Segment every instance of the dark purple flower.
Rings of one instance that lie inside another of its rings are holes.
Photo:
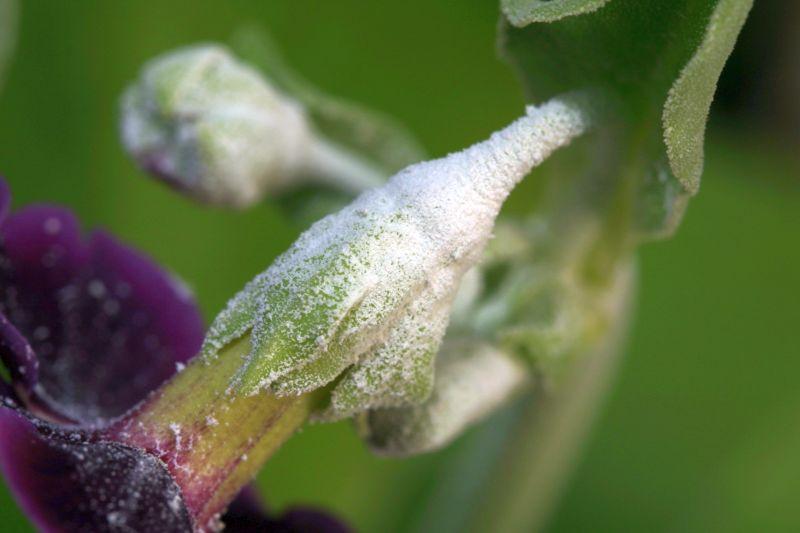
[[[204,333],[203,321],[187,288],[140,253],[125,246],[100,230],[83,239],[75,217],[65,209],[49,206],[32,206],[8,215],[10,195],[6,183],[0,179],[0,399],[0,468],[22,508],[40,529],[48,531],[189,531],[199,528],[183,500],[180,487],[162,460],[147,450],[113,440],[103,429],[132,409],[166,381],[198,351]],[[291,512],[276,520],[266,516],[252,492],[244,491],[222,519],[230,531],[346,531],[340,524],[315,511]]]

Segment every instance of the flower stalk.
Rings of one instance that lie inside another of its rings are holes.
[[[266,392],[251,396],[235,395],[230,392],[229,381],[241,363],[248,343],[243,339],[228,345],[216,360],[208,362],[196,359],[136,409],[105,432],[112,439],[149,451],[163,461],[181,489],[183,500],[197,524],[211,530],[228,504],[253,478],[264,463],[306,420],[318,400],[314,393],[298,396],[277,397]]]
[[[330,142],[314,129],[307,112],[301,104],[272,85],[257,71],[233,57],[225,48],[213,45],[200,45],[173,51],[150,61],[142,71],[140,80],[130,86],[122,99],[121,136],[123,145],[139,166],[180,191],[202,202],[221,207],[246,208],[267,195],[308,182],[328,184],[350,193],[381,184],[387,176],[358,155]]]
[[[388,177],[387,175],[353,153],[321,137],[317,137],[309,144],[308,155],[304,162],[305,167],[303,172],[315,176],[318,184],[328,184],[349,194],[357,195],[364,191],[383,184]]]

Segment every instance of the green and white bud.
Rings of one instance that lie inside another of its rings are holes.
[[[609,284],[595,290],[567,289],[563,283],[548,282],[542,290],[520,296],[508,306],[513,310],[523,310],[522,315],[511,313],[505,325],[495,324],[496,330],[485,336],[493,341],[466,336],[446,336],[436,361],[435,383],[430,397],[420,404],[403,407],[370,410],[359,418],[359,428],[363,438],[375,453],[392,456],[405,456],[428,452],[445,446],[465,430],[499,408],[523,389],[542,387],[550,395],[561,396],[564,387],[570,387],[576,371],[596,363],[583,360],[595,356],[598,349],[608,343],[609,337],[617,338],[627,322],[633,278],[631,262],[622,260]],[[520,277],[532,274],[528,269],[522,269]]]
[[[309,179],[329,181],[344,189],[359,191],[382,182],[380,173],[315,134],[301,105],[273,87],[259,72],[235,59],[225,48],[215,45],[198,45],[168,53],[147,63],[138,81],[126,90],[122,100],[121,135],[124,147],[140,166],[182,192],[198,200],[218,206],[247,207],[265,195]]]
[[[447,445],[466,428],[494,411],[531,380],[527,366],[518,359],[485,343],[471,339],[453,340],[448,339],[443,344],[436,361],[434,386],[430,397],[421,404],[408,407],[378,409],[368,412],[360,422],[361,435],[374,452],[381,455],[396,456],[411,455],[433,451]]]
[[[410,166],[393,177],[386,185],[363,193],[351,205],[315,224],[285,253],[234,298],[212,324],[203,349],[203,357],[212,362],[226,345],[249,334],[250,349],[231,384],[231,390],[251,395],[266,389],[280,395],[301,395],[337,380],[331,391],[329,405],[318,414],[323,419],[338,419],[371,409],[412,405],[426,401],[433,387],[434,360],[448,322],[451,306],[463,275],[479,261],[504,200],[519,181],[554,150],[565,145],[588,128],[589,122],[581,106],[570,100],[554,100],[539,107],[528,107],[527,114],[483,142],[441,159]]]

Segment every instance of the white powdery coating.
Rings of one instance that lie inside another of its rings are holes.
[[[506,401],[528,381],[528,370],[521,361],[487,344],[476,342],[452,342],[447,340],[436,361],[436,376],[434,389],[428,400],[416,406],[374,410],[367,415],[362,425],[362,435],[376,454],[391,456],[406,456],[432,451],[448,444],[466,428],[484,417]]]
[[[526,115],[481,143],[441,159],[410,166],[393,177],[385,186],[366,192],[339,213],[324,218],[299,237],[295,244],[233,299],[212,325],[203,348],[204,357],[213,358],[226,344],[251,332],[251,349],[231,387],[251,394],[268,388],[280,395],[294,395],[313,390],[344,374],[332,394],[333,402],[324,417],[338,418],[371,408],[418,404],[427,398],[433,385],[433,362],[446,326],[453,298],[464,273],[479,260],[504,199],[521,179],[555,149],[566,144],[589,126],[585,115],[578,106],[557,99],[538,107],[528,107]]]

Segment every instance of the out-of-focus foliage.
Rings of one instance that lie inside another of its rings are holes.
[[[787,2],[780,0],[760,0],[753,10],[737,43],[736,50],[724,71],[720,83],[720,89],[715,105],[727,122],[738,121],[747,122],[750,127],[769,132],[786,145],[797,145],[800,141],[800,100],[797,96],[800,92],[800,34],[797,30],[800,25],[800,2]]]
[[[800,401],[795,379],[787,375],[800,369],[793,355],[798,347],[794,331],[798,313],[792,304],[800,290],[800,278],[794,272],[800,265],[800,250],[789,245],[791,228],[800,227],[800,163],[768,148],[754,148],[754,138],[744,135],[733,141],[714,129],[704,190],[693,202],[680,232],[670,241],[646,246],[641,253],[640,303],[626,361],[606,415],[597,423],[595,436],[550,527],[550,531],[581,531],[585,530],[718,532],[739,531],[792,531],[800,526],[795,506],[787,503],[788,495],[800,492],[800,458],[791,444],[796,436],[790,412]]]
[[[2,86],[6,65],[11,57],[16,36],[17,10],[16,0],[0,0],[0,89]]]
[[[260,69],[270,81],[304,106],[314,124],[324,136],[362,156],[368,157],[374,164],[390,175],[408,165],[424,160],[424,151],[412,134],[401,124],[392,117],[331,95],[317,88],[287,64],[274,41],[265,30],[256,26],[246,26],[234,34],[232,45],[243,60]]]

